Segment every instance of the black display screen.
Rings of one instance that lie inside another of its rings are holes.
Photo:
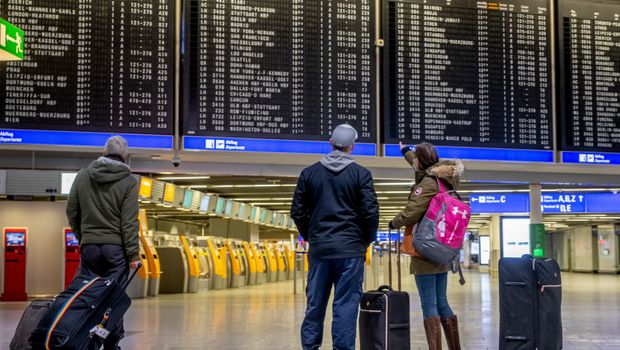
[[[342,123],[349,123],[357,129],[360,142],[376,142],[374,32],[375,0],[190,0],[186,2],[185,45],[185,97],[183,129],[186,135],[309,140],[325,140],[335,126]]]
[[[384,141],[388,143],[428,141],[440,145],[470,147],[516,148],[550,150],[553,146],[551,71],[550,12],[548,0],[481,1],[469,0],[384,0],[384,34],[386,38],[386,48],[384,58],[385,95]]]
[[[25,30],[24,61],[0,62],[0,128],[152,134],[173,134],[175,48],[175,0],[121,0],[105,1],[83,0],[0,0],[0,17]]]
[[[559,103],[562,140],[561,149],[570,150],[620,152],[620,2],[616,1],[560,1],[558,10],[559,72]]]

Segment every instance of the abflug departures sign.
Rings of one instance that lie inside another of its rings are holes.
[[[34,143],[68,145],[84,145],[97,144],[111,133],[122,133],[152,135],[173,135],[173,121],[175,42],[174,26],[175,0],[131,1],[37,1],[30,4],[17,0],[0,0],[0,18],[6,18],[25,31],[24,60],[20,62],[8,62],[0,65],[0,131],[5,143]],[[139,146],[170,147],[172,136],[163,138],[149,137],[130,137],[130,145]],[[94,132],[90,137],[74,132]]]
[[[584,1],[560,0],[558,8],[559,77],[559,104],[561,128],[561,146],[562,150],[601,152],[620,152],[620,85],[620,51],[618,47],[620,40],[620,2],[613,0]],[[576,157],[571,161],[583,163],[609,163],[604,156],[584,153]]]
[[[617,204],[620,199],[620,194],[611,192],[597,192],[593,193],[571,192],[544,192],[541,197],[541,208],[543,213],[616,213],[620,212],[620,208]],[[482,194],[475,194],[470,196],[471,209],[473,213],[528,213],[530,210],[530,199],[528,193],[484,193]]]
[[[394,144],[401,140],[413,143],[428,141],[445,146],[543,150],[551,150],[553,146],[552,127],[550,9],[548,0],[485,1],[463,0],[385,0],[384,5],[384,32],[386,36],[386,47],[384,63],[384,115],[384,142]],[[467,157],[475,154],[461,153]]]
[[[375,9],[374,0],[339,0],[327,1],[305,0],[284,1],[264,0],[191,0],[186,2],[184,110],[183,129],[186,149],[219,150],[263,150],[296,148],[301,151],[314,149],[314,143],[288,143],[284,140],[325,141],[335,126],[342,123],[349,123],[359,131],[359,143],[370,143],[373,154],[376,142],[374,19]],[[282,140],[276,143],[267,140]]]

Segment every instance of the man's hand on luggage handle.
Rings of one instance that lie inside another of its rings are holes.
[[[129,265],[130,269],[134,270],[139,268],[140,266],[140,262],[141,264],[140,260],[134,260],[136,261],[131,261]]]

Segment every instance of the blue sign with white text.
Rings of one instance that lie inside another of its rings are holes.
[[[620,165],[620,154],[610,153],[603,153],[581,152],[562,152],[562,162],[567,163],[591,164],[598,165],[602,164],[611,165]]]
[[[620,213],[620,194],[609,192],[582,193],[576,192],[543,192],[541,199],[542,213]],[[484,194],[472,194],[470,197],[470,205],[473,213],[477,214],[506,213],[526,213],[530,212],[529,194],[525,193],[486,193]]]
[[[544,213],[586,213],[586,195],[577,193],[558,193],[544,192],[541,199],[542,211]]]
[[[173,149],[173,136],[167,135],[118,134],[110,133],[82,132],[56,131],[30,130],[10,130],[0,129],[0,144],[23,145],[38,145],[82,147],[103,147],[108,138],[115,135],[120,135],[126,139],[130,148],[161,149]]]
[[[525,213],[529,212],[529,194],[525,193],[487,193],[485,194],[472,194],[470,197],[470,204],[472,213]]]
[[[223,138],[215,137],[184,136],[183,141],[184,149],[189,150],[212,151],[223,151],[271,153],[287,153],[310,154],[325,154],[331,152],[332,149],[329,142],[323,141],[272,140],[258,139]],[[354,148],[353,155],[362,156],[376,156],[376,144],[356,143]]]
[[[503,161],[526,162],[554,162],[552,151],[512,149],[479,148],[435,146],[440,158],[461,159],[487,161]],[[399,145],[385,144],[385,157],[401,157]]]

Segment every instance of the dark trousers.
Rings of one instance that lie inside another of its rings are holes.
[[[123,247],[116,245],[106,245],[86,244],[81,246],[80,255],[80,265],[78,275],[96,278],[97,276],[114,279],[118,284],[123,285],[127,283],[129,266]],[[122,319],[118,326],[113,330],[104,343],[104,349],[111,349],[116,350],[120,341],[124,336],[124,327]]]
[[[322,343],[325,313],[333,285],[335,290],[333,304],[333,315],[332,328],[333,350],[355,350],[355,345],[357,320],[360,300],[363,292],[362,288],[364,272],[364,257],[358,258],[332,259],[309,259],[309,269],[308,282],[306,290],[307,304],[305,316],[301,329],[302,349],[307,350],[314,350],[319,349]]]
[[[415,275],[416,284],[419,292],[424,319],[440,316],[442,319],[446,319],[454,315],[447,298],[447,273],[441,273],[437,274],[433,274]]]

